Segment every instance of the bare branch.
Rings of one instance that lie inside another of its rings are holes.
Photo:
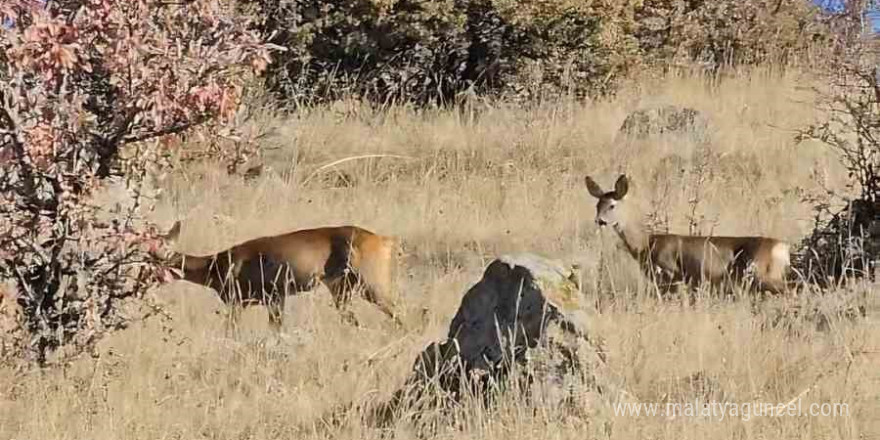
[[[192,122],[180,124],[160,130],[154,131],[132,136],[123,137],[123,143],[131,143],[140,142],[151,139],[170,135],[182,133],[188,130],[204,123],[209,119],[205,117]]]

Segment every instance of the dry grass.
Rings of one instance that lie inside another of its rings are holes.
[[[871,286],[857,286],[820,295],[817,291],[760,303],[704,297],[693,307],[655,299],[615,237],[599,235],[593,224],[593,204],[582,184],[583,175],[589,172],[607,185],[623,170],[634,178],[633,192],[658,228],[719,234],[764,234],[795,241],[809,231],[811,211],[799,198],[822,192],[822,186],[843,190],[845,179],[833,156],[817,145],[795,145],[788,130],[812,121],[811,95],[798,89],[804,78],[752,72],[711,87],[694,78],[671,78],[655,84],[638,83],[616,100],[589,104],[553,103],[527,110],[496,105],[484,106],[473,121],[455,112],[417,113],[402,107],[380,115],[351,102],[272,122],[277,126],[266,161],[275,171],[251,183],[232,180],[211,169],[189,169],[175,176],[157,214],[164,223],[185,216],[182,250],[193,252],[215,251],[244,239],[306,227],[350,223],[403,238],[406,253],[396,280],[407,307],[406,330],[396,330],[371,306],[359,301],[354,307],[364,326],[358,330],[340,322],[324,289],[288,300],[283,337],[271,337],[263,308],[248,309],[241,333],[231,338],[223,330],[220,302],[206,289],[180,282],[154,292],[172,319],[150,319],[103,341],[99,358],[79,360],[68,367],[19,373],[8,370],[0,376],[0,438],[32,439],[203,438],[377,438],[381,433],[355,421],[339,427],[324,426],[318,419],[338,404],[384,398],[403,382],[415,354],[430,341],[442,337],[464,291],[493,256],[510,251],[532,251],[583,264],[585,294],[602,307],[592,327],[605,344],[609,369],[629,393],[642,402],[692,402],[697,398],[734,402],[787,402],[801,394],[804,408],[813,402],[848,403],[849,417],[767,417],[748,420],[617,416],[601,400],[572,414],[546,410],[516,396],[507,396],[492,410],[464,408],[459,427],[440,430],[443,438],[828,438],[867,439],[880,437],[880,324],[876,316],[880,307]],[[682,104],[704,111],[715,123],[709,147],[673,135],[642,142],[615,142],[616,129],[631,109],[654,104]],[[839,312],[855,300],[867,303],[868,317],[852,319]],[[342,158],[371,154],[385,155],[321,167]],[[407,424],[401,422],[390,436],[412,438]]]

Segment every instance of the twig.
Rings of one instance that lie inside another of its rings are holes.
[[[375,351],[364,359],[360,364],[363,365],[371,364],[382,354],[390,351],[394,347],[409,339],[410,339],[410,335],[405,335],[405,336],[389,343]]]
[[[208,120],[207,118],[199,118],[198,120],[188,123],[181,124],[163,129],[134,136],[127,136],[122,139],[122,143],[129,143],[138,142],[162,136],[180,133],[194,127],[202,124]]]
[[[303,181],[300,185],[305,185],[320,172],[326,169],[346,162],[363,159],[380,158],[393,158],[405,160],[413,160],[413,157],[388,154],[365,154],[367,155],[353,156],[337,160],[319,167],[315,170],[307,177]]]

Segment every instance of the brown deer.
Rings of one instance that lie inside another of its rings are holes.
[[[331,292],[336,307],[347,321],[357,324],[352,313],[347,308],[353,291],[362,290],[367,300],[376,305],[399,325],[400,321],[396,311],[397,298],[392,288],[392,272],[397,242],[394,238],[379,235],[355,226],[339,226],[295,231],[281,235],[257,238],[237,245],[216,254],[197,256],[174,253],[166,259],[168,266],[181,269],[176,277],[206,286],[218,292],[222,301],[231,307],[230,322],[235,323],[241,308],[253,304],[262,304],[268,307],[270,323],[277,329],[281,326],[286,295],[311,290],[319,283],[325,284]],[[180,222],[176,222],[164,239],[172,245],[180,233]]]
[[[628,177],[620,175],[615,184],[614,191],[605,192],[591,177],[586,176],[585,183],[590,194],[598,199],[596,221],[600,227],[610,226],[617,234],[632,257],[636,259],[652,281],[658,282],[658,287],[666,289],[677,283],[695,284],[705,282],[715,285],[730,281],[741,282],[750,273],[754,275],[755,285],[758,289],[779,293],[784,290],[790,266],[790,245],[774,238],[758,237],[689,236],[668,234],[650,234],[639,221],[631,221],[633,216],[625,202],[629,187]]]

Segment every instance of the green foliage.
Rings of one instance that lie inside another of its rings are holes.
[[[601,88],[601,82],[611,73],[623,70],[635,45],[617,32],[581,2],[462,0],[402,0],[398,1],[350,0],[339,2],[297,0],[290,2],[259,0],[259,11],[265,18],[263,31],[275,34],[273,42],[291,50],[267,72],[267,80],[273,90],[298,103],[320,101],[353,94],[383,101],[396,101],[445,103],[453,101],[459,93],[472,88],[478,94],[511,94],[531,97],[548,92],[556,93],[573,87],[578,95]],[[571,77],[585,80],[571,82]]]
[[[769,62],[789,63],[796,60],[798,56],[808,53],[817,43],[825,40],[827,32],[817,9],[811,2],[799,0],[747,0],[743,1],[667,0],[646,0],[638,12],[639,27],[636,34],[645,53],[659,59],[692,60],[706,63],[715,68],[725,65],[757,64]]]
[[[810,50],[825,30],[809,0],[443,0],[249,0],[263,18],[262,31],[273,36],[272,42],[291,49],[266,72],[267,83],[275,93],[298,104],[319,102],[349,95],[362,96],[379,102],[404,101],[418,104],[455,102],[463,92],[528,100],[558,96],[594,96],[612,92],[619,81],[643,66],[685,61],[700,61],[714,68],[730,64],[795,61]]]

